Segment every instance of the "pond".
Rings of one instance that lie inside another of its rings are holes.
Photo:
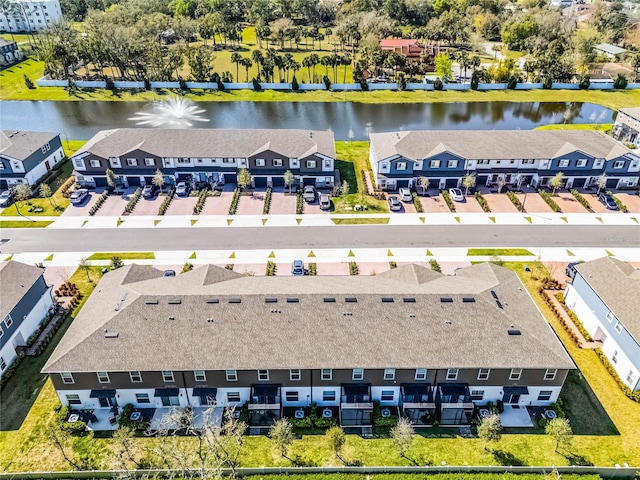
[[[201,115],[210,121],[193,123],[193,128],[296,128],[333,131],[337,140],[367,140],[369,133],[402,130],[435,129],[531,129],[537,126],[552,123],[614,123],[615,111],[595,104],[571,102],[479,102],[455,103],[371,104],[344,102],[324,103],[301,102],[195,102],[195,106],[205,111]],[[28,130],[62,132],[62,139],[89,140],[98,130],[125,127],[136,127],[136,121],[130,119],[140,112],[153,112],[153,103],[80,101],[59,102],[51,101],[5,101],[0,103],[0,128],[4,130]]]

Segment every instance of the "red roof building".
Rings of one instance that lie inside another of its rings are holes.
[[[425,47],[416,39],[382,39],[380,43],[382,50],[392,51],[405,56],[408,58],[419,58]]]

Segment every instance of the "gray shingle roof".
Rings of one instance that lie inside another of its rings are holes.
[[[447,151],[467,159],[510,159],[514,158],[537,159],[554,158],[563,154],[578,150],[598,158],[610,159],[619,157],[631,151],[612,138],[600,132],[585,130],[512,130],[508,131],[492,130],[465,130],[445,131],[425,130],[421,131],[378,133],[370,135],[372,145],[379,160],[399,154],[409,159],[418,160]]]
[[[465,367],[512,368],[573,368],[573,363],[514,273],[494,265],[484,264],[460,270],[456,276],[445,276],[413,266],[401,267],[391,272],[369,277],[254,277],[225,272],[213,273],[218,267],[204,266],[174,277],[161,277],[122,285],[132,270],[151,267],[128,266],[106,274],[44,367],[43,372],[115,371],[172,369],[343,368],[425,367],[432,368]],[[521,330],[522,336],[511,336],[506,333],[513,326]],[[497,307],[492,291],[501,299],[503,309]],[[105,338],[105,331],[118,333],[118,338]],[[453,303],[441,303],[440,296],[452,297]],[[463,303],[462,297],[475,297],[475,303]],[[345,303],[345,297],[358,298],[356,303]],[[393,303],[382,302],[382,297],[393,297]],[[267,303],[265,298],[277,298],[277,303]],[[335,298],[335,303],[324,302],[325,297]],[[416,303],[405,302],[404,298],[414,298]]]
[[[620,111],[628,116],[638,120],[640,120],[640,107],[634,107],[630,108],[624,108],[620,109]]]
[[[640,270],[635,269],[631,264],[607,256],[588,262],[576,265],[577,270],[585,280],[637,341],[640,342]]]
[[[3,130],[0,136],[0,154],[22,161],[26,159],[33,153],[38,150],[44,145],[54,139],[58,134],[46,132],[32,132]]]
[[[0,322],[11,311],[44,272],[41,268],[15,261],[0,262]]]
[[[327,131],[320,131],[281,129],[248,130],[236,129],[162,129],[140,128],[124,128],[101,131],[86,143],[75,155],[88,152],[103,158],[119,157],[137,148],[160,157],[203,157],[207,158],[236,157],[245,158],[268,149],[293,158],[301,158],[316,153],[335,158],[335,148],[333,132]]]

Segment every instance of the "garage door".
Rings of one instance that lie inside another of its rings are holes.
[[[285,184],[283,176],[272,176],[272,183],[274,187],[278,186],[279,187],[285,186]]]
[[[97,188],[98,187],[107,187],[108,185],[106,177],[94,177],[94,182]]]
[[[224,180],[225,184],[237,184],[237,174],[228,173],[224,173]]]
[[[575,178],[573,182],[573,188],[583,188],[586,182],[586,178]]]
[[[532,175],[526,175],[523,177],[522,186],[530,186],[533,180],[534,176]]]
[[[486,186],[489,176],[487,175],[480,175],[477,177],[477,181],[476,184],[478,187],[482,187]]]
[[[267,185],[267,177],[261,176],[263,177],[253,177],[255,187],[266,187]]]
[[[305,186],[310,185],[315,186],[316,182],[316,178],[314,177],[303,177],[303,186]]]
[[[409,179],[398,179],[397,184],[397,188],[407,188],[409,185]]]
[[[0,179],[0,188],[1,190],[5,190],[8,189],[8,184],[6,180],[4,179]]]
[[[445,187],[446,189],[450,188],[454,188],[457,187],[458,183],[458,179],[446,179],[445,183]]]
[[[618,184],[619,180],[619,179],[615,178],[617,179],[607,179],[606,184],[606,188],[616,188]]]
[[[177,173],[178,181],[183,181],[188,182],[192,181],[193,177],[191,174],[187,173]]]
[[[141,186],[140,177],[138,176],[128,176],[127,179],[128,183],[130,187],[137,187]]]

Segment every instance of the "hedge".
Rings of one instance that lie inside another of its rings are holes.
[[[488,203],[484,197],[481,192],[477,191],[475,194],[475,197],[477,201],[480,205],[483,211],[487,213],[490,213],[491,211],[490,207]]]
[[[357,263],[353,261],[349,262],[349,267],[350,275],[355,276],[355,275],[359,275],[359,268]]]
[[[555,316],[573,342],[581,349],[581,344],[580,339],[566,322],[563,317],[558,310],[556,306],[547,293],[543,288],[540,288],[539,291],[543,299],[547,304]]]
[[[277,268],[276,263],[272,261],[268,261],[266,267],[266,276],[275,276],[276,274]]]
[[[198,199],[195,206],[194,205],[193,214],[195,215],[199,215],[202,211],[204,207],[206,201],[209,195],[209,193],[207,189],[203,189],[199,192]]]
[[[632,400],[640,403],[640,391],[631,390],[629,386],[625,384],[622,380],[618,375],[613,366],[603,352],[599,348],[594,350],[595,352],[607,370],[611,375],[617,383],[620,388],[627,397]]]
[[[561,292],[556,293],[556,298],[561,305],[563,305],[564,310],[571,319],[586,341],[590,342],[593,341],[592,337],[583,325],[575,313],[567,308],[564,299],[564,294],[565,293]]]
[[[571,190],[571,193],[574,197],[583,207],[589,211],[592,211],[590,204],[576,189],[572,189],[574,190]]]
[[[559,213],[562,211],[560,206],[555,202],[549,193],[539,188],[538,192],[541,197],[549,206],[554,212]]]
[[[89,215],[93,216],[99,209],[104,203],[109,194],[107,189],[103,191],[103,192],[89,211]]]
[[[263,214],[269,214],[272,196],[272,188],[268,187],[266,190],[264,202],[263,207]]]
[[[317,274],[317,264],[315,263],[309,263],[308,266],[308,272],[309,276],[316,276]]]
[[[437,272],[442,272],[441,268],[439,264],[436,259],[432,259],[429,261],[431,269]]]
[[[173,199],[175,194],[175,188],[171,187],[159,208],[158,215],[163,215],[165,214]]]
[[[451,212],[455,212],[456,211],[455,206],[449,194],[446,190],[442,190],[441,193],[447,205]]]
[[[126,206],[125,207],[125,212],[126,214],[130,214],[134,209],[141,196],[142,191],[141,188],[137,188],[133,195],[129,200]]]
[[[423,207],[419,198],[416,192],[413,192],[412,195],[414,205],[417,213],[423,213],[424,211]]]
[[[234,215],[236,214],[240,196],[240,189],[237,187],[234,191],[231,203],[229,209],[229,215]]]
[[[296,214],[300,215],[304,213],[304,200],[303,195],[301,191],[300,190],[297,194],[296,210]]]
[[[509,199],[516,208],[519,211],[523,211],[523,206],[522,204],[515,193],[507,190],[506,194]]]

